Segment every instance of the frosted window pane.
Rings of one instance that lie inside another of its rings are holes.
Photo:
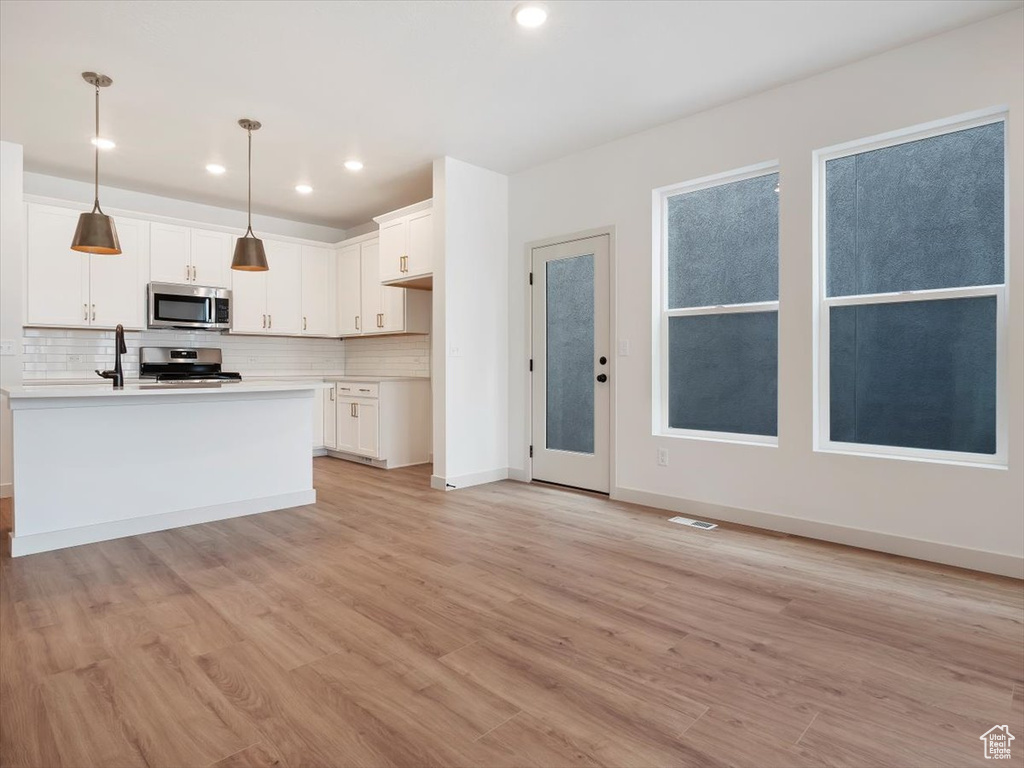
[[[778,195],[775,191],[779,178],[778,174],[771,174],[668,197],[667,203],[668,308],[677,308],[778,300]]]
[[[777,436],[777,312],[758,312],[669,317],[669,426],[675,428]]]
[[[550,449],[593,454],[594,448],[594,255],[582,255],[546,263],[546,368],[546,447]]]
[[[836,296],[1004,283],[1004,126],[1001,122],[832,160],[826,162],[826,219],[828,295]]]
[[[830,309],[830,404],[831,440],[845,442],[991,454],[996,451],[996,298],[988,297],[836,307]]]

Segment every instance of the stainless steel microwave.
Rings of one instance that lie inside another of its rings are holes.
[[[217,330],[229,329],[231,320],[231,291],[223,288],[173,284],[169,283],[150,283],[148,287],[148,328],[171,328]]]

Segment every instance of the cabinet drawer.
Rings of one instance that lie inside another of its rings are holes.
[[[359,382],[343,381],[337,383],[337,387],[339,396],[346,397],[375,398],[379,398],[379,384],[375,382]]]

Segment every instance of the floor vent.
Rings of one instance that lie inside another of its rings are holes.
[[[709,530],[719,527],[715,524],[677,516],[669,519],[669,521],[678,524],[705,530]]]

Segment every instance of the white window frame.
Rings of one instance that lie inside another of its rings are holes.
[[[1004,141],[1004,280],[1003,284],[829,297],[827,293],[825,164],[830,160],[991,124],[1007,122],[1007,107],[999,107],[958,116],[813,151],[814,225],[814,285],[815,323],[814,450],[818,452],[998,468],[1006,468],[1008,437],[1007,400],[1007,292],[1009,264],[1009,165],[1005,155],[1009,142]],[[988,454],[832,441],[830,434],[830,311],[832,307],[978,297],[995,296],[996,303],[996,453]]]
[[[739,304],[715,305],[672,309],[668,308],[668,199],[674,196],[745,180],[780,173],[779,161],[774,160],[655,189],[652,196],[653,224],[652,244],[653,256],[652,380],[653,384],[652,401],[655,405],[652,416],[652,435],[778,447],[778,436],[675,428],[669,426],[669,365],[668,330],[670,317],[773,311],[779,313],[779,300]]]

